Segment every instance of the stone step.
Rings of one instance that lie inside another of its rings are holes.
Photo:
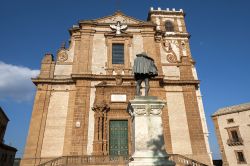
[[[41,164],[38,166],[98,166],[128,166],[130,161],[128,156],[94,156],[91,155],[87,156],[65,156],[59,157]],[[175,162],[176,166],[207,166],[207,165],[194,160],[178,154],[169,154],[169,160]],[[164,164],[162,165],[160,166],[164,166]]]

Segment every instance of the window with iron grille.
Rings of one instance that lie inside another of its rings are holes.
[[[112,64],[124,64],[124,44],[119,44],[116,43],[112,44]]]
[[[235,127],[230,127],[226,128],[226,129],[228,133],[229,139],[227,140],[227,144],[230,146],[238,146],[243,145],[243,139],[241,138],[240,131],[238,126],[233,126]]]
[[[166,21],[165,24],[165,28],[167,32],[174,32],[174,26],[172,22],[170,21]]]

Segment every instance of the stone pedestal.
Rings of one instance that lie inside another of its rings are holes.
[[[162,113],[162,109],[167,102],[160,100],[156,97],[148,96],[139,96],[130,101],[131,106],[129,111],[133,119],[133,134],[132,132],[133,150],[134,152],[132,156],[132,160],[129,165],[132,166],[150,166],[154,165],[161,166],[171,166],[176,164],[168,160],[168,156],[165,149],[163,131],[161,115]]]

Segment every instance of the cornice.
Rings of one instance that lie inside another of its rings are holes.
[[[97,25],[97,22],[93,20],[81,20],[80,22],[79,20],[79,25]]]
[[[116,79],[118,75],[104,75],[88,74],[72,74],[71,76],[73,77],[71,78],[75,80],[80,79],[95,80],[114,80]],[[119,77],[121,76],[123,80],[134,80],[134,76],[132,75],[119,75]],[[158,76],[152,79],[153,80],[163,80],[164,76],[163,75],[159,75],[161,76]]]
[[[151,10],[153,11],[149,11],[148,14],[147,20],[150,20],[151,16],[151,15],[155,14],[156,15],[169,15],[174,16],[172,15],[177,16],[181,16],[185,17],[186,14],[182,11],[173,11],[159,10]]]
[[[148,21],[149,22],[135,23],[132,24],[130,23],[125,24],[128,25],[130,27],[155,27],[156,25],[155,23]],[[94,22],[89,21],[85,21],[81,23],[78,24],[85,25],[91,25],[105,27],[109,27],[111,23],[100,23],[93,21]]]
[[[88,80],[115,80],[117,77],[117,75],[105,75],[89,74],[72,74],[71,77],[72,75],[72,79],[76,80],[80,79],[79,80],[83,79]],[[133,75],[122,75],[122,79],[125,80],[130,80],[134,79]]]
[[[200,84],[200,80],[175,80],[163,79],[163,84],[166,85],[181,85],[179,84],[184,85],[199,85]]]
[[[68,29],[68,30],[70,34],[71,35],[76,32],[80,30],[81,29],[77,26],[78,27],[73,27]]]
[[[124,14],[122,11],[119,10],[115,12],[111,15],[106,16],[95,19],[97,21],[109,18],[116,16],[123,16],[138,22],[143,22],[145,21],[141,20],[138,19]]]
[[[66,78],[62,79],[63,78],[58,79],[52,78],[54,79],[48,78],[49,79],[45,78],[41,78],[37,77],[39,78],[32,78],[32,82],[36,85],[41,83],[54,84],[71,84],[75,82],[74,80],[70,78]]]
[[[163,36],[166,37],[184,37],[189,38],[192,36],[188,33],[184,33],[176,32],[175,33],[171,33],[167,34],[169,33],[164,33]]]
[[[114,32],[108,32],[104,33],[104,36],[107,37],[112,37],[110,38],[117,37],[124,37],[127,38],[125,37],[129,38],[133,38],[133,34],[128,33],[124,32],[119,35],[118,35]]]
[[[72,73],[71,78],[55,78],[51,79],[47,78],[32,78],[32,82],[36,85],[41,83],[42,84],[46,83],[49,84],[71,84],[76,83],[77,80],[81,80],[100,81],[104,81],[111,80],[115,81],[117,79],[117,75],[106,75],[88,74],[73,74]],[[160,75],[152,79],[152,81],[160,81],[162,84],[167,85],[198,85],[200,82],[200,80],[174,80],[164,79],[164,75]],[[134,76],[132,75],[121,75],[123,80],[132,81],[134,80]]]

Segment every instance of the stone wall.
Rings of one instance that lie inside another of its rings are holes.
[[[221,137],[222,145],[220,145],[224,147],[224,152],[226,157],[227,163],[228,161],[229,166],[238,165],[237,159],[235,150],[236,151],[238,151],[242,150],[244,154],[246,160],[246,164],[240,164],[243,165],[248,165],[250,162],[250,148],[249,150],[250,144],[250,135],[249,131],[250,127],[249,125],[250,115],[250,110],[247,110],[249,111],[245,111],[236,113],[227,114],[222,116],[217,116],[218,130],[219,132]],[[231,127],[235,127],[238,128],[239,132],[239,137],[243,139],[243,145],[239,146],[229,146],[227,142],[230,137],[227,129]],[[228,123],[227,120],[229,119],[233,119],[235,123]]]
[[[65,134],[66,118],[67,118],[68,106],[69,92],[52,92],[51,95],[48,110],[43,141],[41,155],[41,157],[58,157],[62,155],[63,155],[63,150]]]
[[[80,22],[70,30],[71,38],[70,48],[61,48],[58,52],[56,62],[52,59],[52,55],[46,55],[43,61],[39,78],[33,80],[38,88],[36,95],[29,133],[22,165],[36,164],[48,158],[58,157],[64,155],[78,155],[107,154],[108,129],[103,127],[101,133],[98,127],[100,116],[91,109],[103,103],[107,104],[110,110],[104,115],[107,124],[111,119],[126,119],[129,123],[129,136],[131,136],[131,118],[126,111],[129,100],[134,98],[135,92],[135,82],[131,72],[136,54],[146,51],[154,59],[160,75],[150,82],[151,89],[149,95],[156,96],[167,101],[167,105],[163,110],[162,118],[165,144],[168,153],[178,153],[211,165],[211,158],[207,134],[206,122],[199,87],[199,83],[194,64],[190,51],[188,39],[189,35],[186,30],[183,11],[151,10],[147,21],[143,21],[132,18],[118,12],[113,15],[98,19]],[[124,64],[112,64],[112,43],[124,43]],[[128,29],[120,35],[116,35],[108,25],[116,24],[119,18],[122,24],[128,24]],[[175,32],[165,32],[165,24],[167,20],[172,22],[175,27]],[[129,153],[132,154],[130,138],[129,147]],[[100,133],[107,135],[100,140]],[[38,160],[27,160],[31,158],[39,158]]]

